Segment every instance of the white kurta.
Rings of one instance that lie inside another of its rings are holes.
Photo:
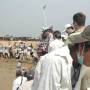
[[[21,80],[23,85],[27,80],[27,78],[25,77],[23,77],[23,81],[22,78],[22,76],[20,76],[16,78],[13,82],[13,86],[12,90],[18,90],[16,89],[20,86],[21,82]]]
[[[41,57],[41,58],[37,65],[35,72],[34,83],[33,81],[32,89],[30,90],[72,90],[71,81],[71,73],[72,59],[69,53],[69,50],[67,46],[65,46],[58,50],[56,50],[45,55]]]
[[[61,48],[64,44],[64,43],[61,38],[60,40],[58,39],[54,39],[56,40],[51,41],[48,47],[48,52],[50,52],[58,48]]]
[[[28,81],[21,85],[21,86],[19,90],[31,90],[30,87],[32,86],[33,82],[33,80],[29,80],[31,81]]]

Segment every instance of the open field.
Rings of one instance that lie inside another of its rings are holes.
[[[12,83],[15,78],[16,67],[16,63],[18,63],[14,60],[10,60],[0,59],[0,90],[12,90]],[[32,64],[26,63],[25,62],[21,64],[24,66],[30,68],[32,67]]]

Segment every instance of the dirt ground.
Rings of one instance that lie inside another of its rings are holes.
[[[14,60],[6,60],[0,59],[0,90],[12,90],[12,85],[13,81],[15,78],[16,64],[18,63]],[[31,68],[32,66],[32,64],[27,63],[23,63],[21,64],[25,67]]]

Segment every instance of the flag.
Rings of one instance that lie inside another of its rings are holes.
[[[47,6],[46,3],[43,7],[43,10],[45,10]]]

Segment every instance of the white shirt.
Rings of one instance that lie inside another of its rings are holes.
[[[61,48],[64,44],[64,43],[61,38],[60,40],[58,39],[56,39],[51,42],[50,43],[48,47],[48,52],[50,52],[58,48]]]
[[[72,59],[69,53],[69,50],[67,46],[62,47],[61,49],[55,50],[41,57],[41,58],[36,67],[34,81],[32,87],[32,89],[30,90],[72,90],[71,81],[71,73]]]
[[[21,82],[21,80],[23,85],[27,80],[27,78],[25,77],[23,77],[23,81],[22,78],[22,76],[20,76],[16,78],[13,82],[13,86],[12,90],[18,90],[16,89],[20,86]]]
[[[31,81],[28,81],[21,85],[20,90],[31,90],[31,87],[33,83],[33,80],[29,80]]]

